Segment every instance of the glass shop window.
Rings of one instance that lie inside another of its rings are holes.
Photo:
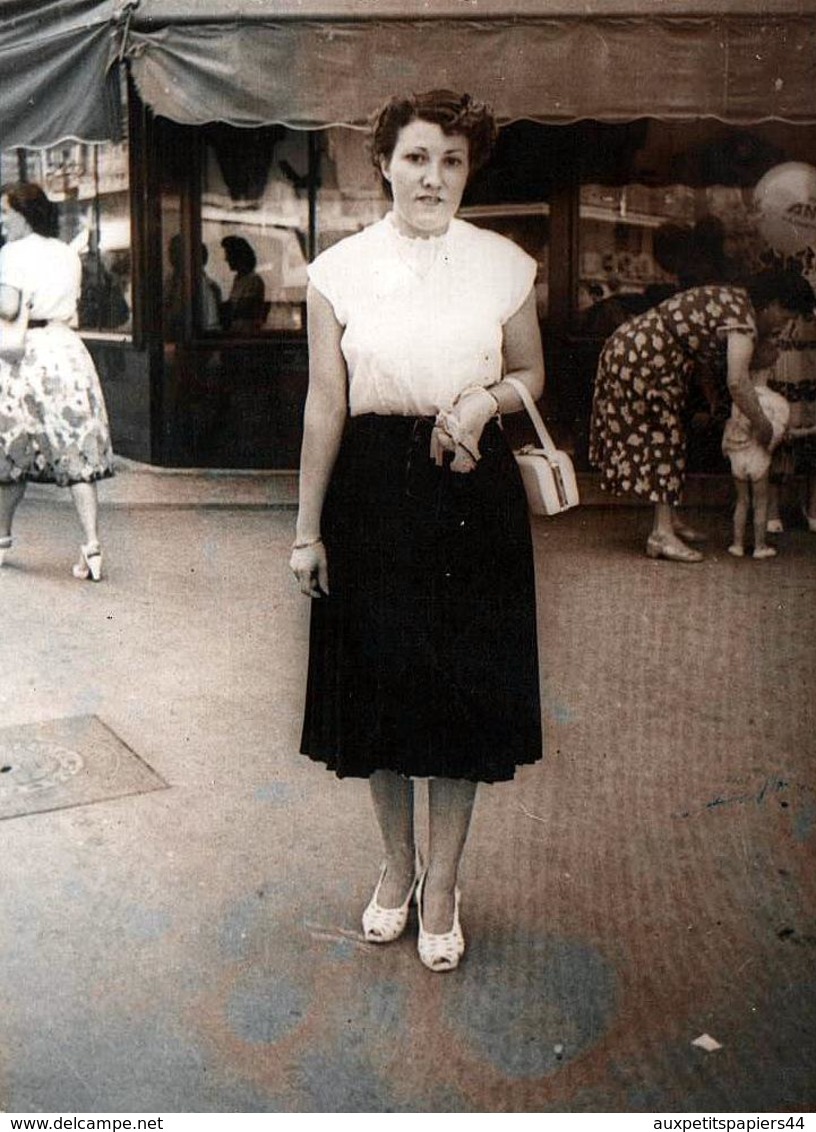
[[[241,337],[280,331],[301,331],[304,327],[310,200],[310,151],[308,134],[276,126],[249,131],[219,125],[206,128],[202,172],[201,216],[202,272],[198,315],[201,330]]]
[[[581,185],[579,212],[579,280],[577,300],[578,329],[587,334],[605,337],[630,315],[647,308],[677,289],[682,268],[679,260],[686,235],[691,233],[695,214],[695,195],[693,190],[681,185],[651,188],[635,184],[611,187],[597,184]]]
[[[83,264],[82,287],[78,308],[78,328],[84,331],[107,333],[131,333],[133,308],[128,153],[127,143],[86,144],[70,142],[43,149],[21,149],[2,152],[2,183],[14,181],[34,181],[41,185],[58,210],[60,238],[77,249]]]
[[[712,282],[724,282],[745,276],[763,266],[764,249],[751,214],[751,194],[740,187],[715,185],[698,188],[677,184],[657,188],[634,184],[617,187],[590,184],[581,186],[580,211],[579,285],[576,316],[581,332],[605,337],[630,315],[650,308],[680,289]]]
[[[390,209],[390,202],[384,191],[370,157],[367,132],[347,127],[335,127],[322,132],[320,139],[320,165],[316,220],[316,254],[381,218]]]
[[[538,317],[541,324],[547,321],[549,311],[550,261],[550,200],[555,184],[554,173],[563,162],[560,155],[564,134],[562,129],[529,122],[518,122],[503,127],[500,131],[495,151],[488,165],[476,173],[466,191],[460,216],[476,225],[489,228],[514,241],[538,262],[535,285]]]
[[[749,131],[706,121],[691,125],[645,121],[626,127],[596,132],[597,146],[585,155],[579,206],[579,268],[575,318],[577,330],[603,338],[631,313],[638,313],[680,289],[711,282],[725,282],[743,277],[767,265],[769,250],[760,237],[753,211],[753,190],[760,177],[776,163],[798,157],[796,150],[806,139],[774,124],[760,125]]]

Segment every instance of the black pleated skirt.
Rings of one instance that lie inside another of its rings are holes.
[[[368,415],[349,419],[324,505],[322,529],[328,557],[330,596],[312,600],[307,691],[301,751],[340,776],[367,777],[378,768],[416,777],[444,777],[490,782],[512,779],[517,766],[538,761],[542,748],[533,557],[526,499],[513,455],[498,424],[491,421],[481,439],[482,458],[473,472],[463,475],[435,465],[429,457],[431,419]]]

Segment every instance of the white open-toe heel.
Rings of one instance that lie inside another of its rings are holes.
[[[418,939],[418,951],[421,962],[431,971],[440,973],[455,970],[465,951],[465,943],[459,917],[460,901],[460,891],[457,886],[454,891],[454,911],[452,928],[448,932],[436,934],[425,931],[422,910],[422,902],[425,878],[427,874],[424,872],[418,883],[416,896],[417,902],[419,930]]]
[[[102,574],[102,552],[98,544],[88,544],[80,546],[80,561],[72,567],[72,572],[74,577],[81,580],[91,580],[95,582],[100,581]]]
[[[394,941],[402,935],[407,924],[410,905],[417,881],[415,876],[410,885],[407,896],[401,905],[391,908],[380,906],[378,899],[381,887],[387,871],[387,863],[383,863],[374,893],[362,916],[363,933],[366,941],[374,943],[385,943]]]
[[[11,536],[0,537],[0,567],[4,564],[6,554],[11,548],[13,544],[13,540]]]

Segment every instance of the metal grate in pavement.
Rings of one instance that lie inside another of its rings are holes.
[[[83,805],[166,788],[165,781],[96,716],[86,715],[0,729],[0,820]]]

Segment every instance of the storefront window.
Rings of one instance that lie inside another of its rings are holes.
[[[554,185],[553,172],[560,165],[552,149],[557,148],[558,130],[530,122],[519,122],[502,127],[495,152],[488,165],[476,174],[465,195],[461,212],[463,218],[477,225],[489,228],[514,241],[536,260],[538,265],[535,286],[539,321],[546,322],[549,311],[550,264],[550,199]]]
[[[322,133],[321,144],[316,236],[316,251],[320,252],[381,218],[390,209],[390,202],[386,196],[371,160],[367,132],[337,126]]]
[[[179,340],[186,317],[193,335],[213,333],[234,338],[304,330],[308,261],[328,247],[380,219],[391,206],[370,158],[368,131],[338,126],[315,133],[274,126],[247,131],[216,123],[202,130],[200,214],[200,262],[193,262],[193,282],[184,286],[185,263],[180,218],[167,214],[182,204],[169,205],[165,194],[162,228],[164,236],[164,321],[167,340]],[[537,292],[541,318],[548,312],[549,188],[546,129],[523,123],[502,130],[498,152],[487,175],[478,174],[466,194],[460,214],[466,219],[509,236],[535,257],[539,265]],[[533,169],[520,155],[531,152],[530,129],[535,131],[538,159]]]
[[[805,139],[769,125],[746,131],[703,122],[694,127],[649,121],[642,123],[639,138],[633,132],[631,150],[626,156],[628,180],[612,138],[608,138],[604,173],[609,181],[585,174],[580,190],[578,284],[573,321],[579,332],[603,337],[630,314],[644,310],[679,288],[742,278],[768,265],[773,256],[759,235],[753,201],[754,185],[769,168],[785,160],[803,159],[797,149]],[[594,157],[596,167],[605,164]]]
[[[216,331],[238,337],[271,331],[302,330],[307,278],[310,178],[308,135],[278,127],[249,131],[213,126],[206,131],[202,175],[201,216],[202,273],[199,290],[198,317],[201,331]]]
[[[83,264],[82,289],[78,309],[78,328],[91,332],[131,332],[133,311],[129,195],[128,151],[126,143],[91,145],[69,142],[45,149],[4,151],[2,155],[2,182],[25,180],[38,182],[58,208],[60,237],[77,249]]]

